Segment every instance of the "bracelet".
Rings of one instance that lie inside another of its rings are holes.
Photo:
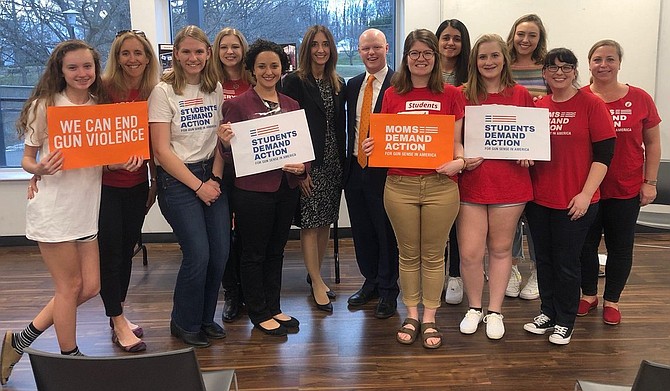
[[[657,184],[657,180],[652,180],[644,179],[643,183],[653,186],[656,186]]]
[[[198,188],[193,191],[196,193],[200,190],[204,183],[202,180],[201,183],[198,187]]]
[[[457,156],[456,156],[455,160],[459,160],[459,159],[463,161],[463,166],[459,171],[459,173],[462,173],[464,169],[465,170],[467,166],[467,162],[464,156],[459,156],[461,155]]]

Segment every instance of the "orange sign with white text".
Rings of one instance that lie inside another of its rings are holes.
[[[149,145],[148,112],[147,101],[109,104],[86,106],[51,106],[47,108],[47,119],[50,150],[60,149],[64,156],[63,169],[70,169],[120,163],[124,163],[132,156],[142,156],[145,160],[150,158]]]
[[[437,115],[411,114],[372,114],[370,121],[370,136],[374,138],[375,145],[369,160],[369,165],[374,167],[435,169],[446,162],[453,160],[454,123],[456,118],[452,115]]]

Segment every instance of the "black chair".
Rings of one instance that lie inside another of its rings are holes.
[[[49,353],[29,348],[24,350],[29,356],[38,391],[64,391],[68,390],[89,391],[143,391],[160,390],[183,391],[199,391],[230,390],[232,384],[237,391],[237,382],[234,370],[220,370],[201,373],[193,348],[157,353],[109,357],[93,357],[89,356],[75,357]]]
[[[670,366],[643,360],[640,365],[639,369],[632,387],[628,386],[624,386],[612,385],[580,380],[575,384],[575,391],[667,391],[670,387]]]

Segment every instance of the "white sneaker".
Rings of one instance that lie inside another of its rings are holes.
[[[483,320],[483,315],[482,311],[478,311],[471,308],[465,315],[463,319],[460,324],[460,332],[464,334],[472,334],[476,332],[479,324]]]
[[[461,303],[463,298],[463,283],[461,277],[448,277],[447,285],[445,289],[445,302],[448,304],[456,305]]]
[[[483,322],[486,323],[486,334],[489,339],[497,340],[502,338],[505,332],[503,320],[503,315],[494,313],[487,314],[483,319]]]
[[[539,290],[537,278],[537,270],[532,270],[531,274],[526,284],[520,292],[519,297],[526,300],[534,300],[539,298]]]
[[[515,298],[519,296],[520,292],[520,288],[522,277],[516,265],[513,265],[511,271],[510,277],[505,293],[506,296]]]

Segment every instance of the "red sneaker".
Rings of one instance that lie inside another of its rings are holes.
[[[596,299],[593,303],[589,303],[589,302],[583,299],[580,299],[577,314],[577,316],[584,316],[588,314],[590,310],[597,308],[598,304],[598,300],[596,297]]]
[[[618,325],[621,321],[621,315],[620,311],[616,308],[615,307],[605,306],[603,309],[603,322],[609,325]]]

